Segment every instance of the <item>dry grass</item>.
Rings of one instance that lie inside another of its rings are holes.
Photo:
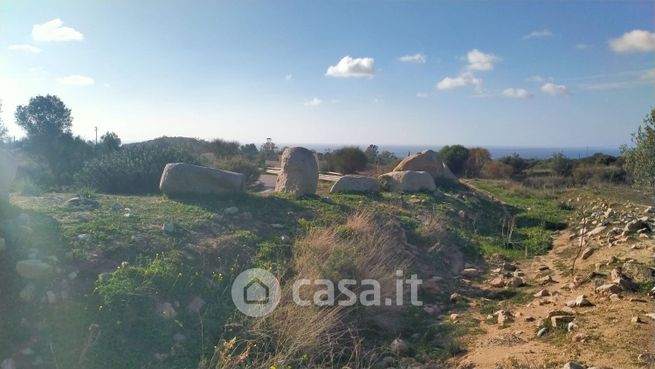
[[[229,369],[244,368],[281,368],[301,366],[308,368],[340,368],[347,366],[353,369],[370,368],[379,358],[380,351],[370,347],[364,347],[358,321],[352,317],[357,307],[332,306],[316,307],[302,307],[293,303],[291,286],[297,278],[319,279],[330,279],[336,283],[336,279],[347,278],[358,280],[373,279],[379,280],[381,296],[395,296],[395,270],[403,270],[411,264],[404,252],[405,240],[401,229],[394,224],[368,213],[359,213],[350,217],[345,224],[312,231],[304,238],[296,243],[296,253],[294,259],[294,276],[283,288],[282,301],[274,312],[263,318],[253,321],[248,332],[248,339],[236,342],[228,341],[217,354],[211,368]],[[308,286],[302,293],[303,298],[310,299],[314,291]],[[358,288],[350,287],[356,292]]]

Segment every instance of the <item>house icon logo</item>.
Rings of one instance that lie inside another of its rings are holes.
[[[247,315],[253,317],[261,317],[266,315],[273,311],[277,306],[280,300],[281,295],[279,282],[275,276],[269,272],[265,270],[257,268],[252,268],[244,271],[237,276],[232,285],[231,293],[233,301],[238,310]]]
[[[267,304],[270,300],[270,291],[269,287],[258,278],[255,278],[248,283],[245,287],[243,291],[244,295],[244,301],[248,304]]]

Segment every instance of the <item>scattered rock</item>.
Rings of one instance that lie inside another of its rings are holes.
[[[510,278],[506,283],[508,287],[511,287],[516,288],[525,285],[525,282],[523,278],[514,276],[516,277],[514,277]]]
[[[546,289],[543,289],[533,295],[535,297],[543,297],[550,296],[550,292]]]
[[[512,272],[517,270],[517,269],[516,265],[506,262],[505,261],[502,265],[502,269]]]
[[[586,369],[586,367],[580,364],[573,362],[569,362],[563,365],[562,369]]]
[[[479,273],[478,269],[474,268],[466,268],[462,270],[460,274],[465,277],[475,277],[479,275]]]
[[[171,319],[176,317],[177,313],[172,304],[168,302],[163,302],[165,303],[159,304],[157,305],[157,309],[156,311],[158,315],[162,316],[167,319]]]
[[[277,178],[275,192],[290,192],[298,195],[309,194],[315,194],[317,189],[319,173],[318,170],[318,162],[313,152],[303,147],[291,147],[286,149],[280,157],[281,167],[280,173]]]
[[[557,283],[553,280],[552,276],[548,275],[538,279],[537,281],[540,285],[544,285],[552,283]]]
[[[165,194],[170,196],[181,195],[201,195],[216,194],[228,192],[240,192],[244,190],[245,186],[244,174],[239,173],[184,163],[169,163],[165,167],[162,173],[160,181],[160,190]]]
[[[224,209],[223,211],[224,215],[229,216],[233,216],[239,213],[239,209],[240,208],[232,206],[234,207],[229,207]]]
[[[616,284],[605,284],[600,286],[595,289],[595,292],[601,295],[606,295],[619,294],[622,290],[623,289]]]
[[[575,318],[574,316],[570,315],[555,315],[555,316],[550,317],[552,326],[555,327],[566,328],[568,324],[568,323],[572,322]]]
[[[16,369],[16,365],[14,360],[10,358],[3,360],[0,364],[0,369]]]
[[[44,278],[48,276],[52,273],[53,269],[51,265],[41,261],[37,260],[23,260],[16,263],[16,270],[19,276],[26,279],[39,279]]]
[[[390,346],[390,350],[394,353],[399,355],[403,355],[407,353],[409,350],[409,346],[403,339],[397,338],[391,342]]]
[[[537,337],[541,337],[543,336],[547,333],[548,329],[546,327],[542,327],[544,328],[539,329],[536,335]]]
[[[330,193],[378,193],[380,190],[380,186],[378,180],[373,177],[357,175],[345,175],[338,180],[331,188]]]
[[[73,197],[65,202],[65,205],[70,208],[75,208],[96,209],[100,207],[99,202],[93,199],[85,197]]]
[[[640,324],[645,323],[641,318],[640,316],[635,316],[631,318],[631,323],[636,324]]]
[[[574,330],[575,329],[577,329],[577,325],[573,322],[569,322],[571,323],[568,323],[567,327],[567,331],[570,332]]]
[[[582,252],[581,256],[582,260],[586,260],[588,258],[593,254],[595,250],[593,248],[589,247],[588,247]]]
[[[381,188],[388,191],[397,192],[405,192],[436,191],[436,186],[434,180],[427,172],[421,171],[397,171],[395,172],[389,172],[378,177],[380,181]]]
[[[605,226],[599,226],[597,227],[588,233],[586,235],[590,237],[595,236],[599,234],[604,231],[607,227]]]
[[[456,293],[451,294],[450,299],[451,302],[456,302],[460,300],[461,299],[461,295],[459,293],[455,292]]]
[[[578,295],[575,300],[570,301],[565,304],[569,307],[586,307],[593,306],[593,304],[587,299],[585,295]]]
[[[503,277],[497,277],[493,279],[488,283],[493,287],[498,288],[503,287],[505,286],[505,282]]]
[[[655,363],[655,354],[653,354],[643,353],[638,356],[638,360],[641,362],[646,363]]]

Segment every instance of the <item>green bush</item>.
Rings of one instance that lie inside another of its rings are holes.
[[[251,185],[257,182],[260,176],[261,172],[259,167],[256,162],[240,157],[234,157],[222,160],[217,163],[218,168],[243,174],[245,178],[246,185]]]
[[[351,174],[365,169],[368,162],[368,159],[365,153],[357,147],[345,147],[336,150],[328,155],[326,157],[328,165],[327,166],[330,170],[339,172],[345,174]]]
[[[86,162],[76,177],[78,185],[93,188],[99,192],[119,194],[132,194],[155,193],[159,191],[159,183],[162,172],[167,163],[182,162],[194,164],[198,164],[198,158],[186,151],[154,144],[149,145],[137,145],[126,147],[107,155]]]
[[[573,174],[574,181],[578,184],[601,183],[624,183],[626,180],[626,173],[624,169],[616,166],[581,166],[574,169]]]

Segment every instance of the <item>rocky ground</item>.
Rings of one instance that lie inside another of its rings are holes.
[[[559,368],[563,363],[572,362],[589,367],[618,368],[625,369],[655,367],[655,350],[653,340],[655,336],[654,273],[655,242],[651,234],[654,216],[652,208],[630,203],[616,203],[600,200],[586,202],[578,198],[569,201],[580,210],[570,221],[574,226],[560,233],[555,239],[553,249],[547,254],[521,263],[503,263],[492,269],[488,279],[479,283],[479,287],[486,290],[500,290],[504,288],[520,286],[520,290],[530,296],[529,302],[502,304],[498,310],[490,309],[488,301],[473,298],[469,300],[470,314],[481,321],[484,333],[470,336],[467,340],[467,352],[460,361],[461,368]]]

